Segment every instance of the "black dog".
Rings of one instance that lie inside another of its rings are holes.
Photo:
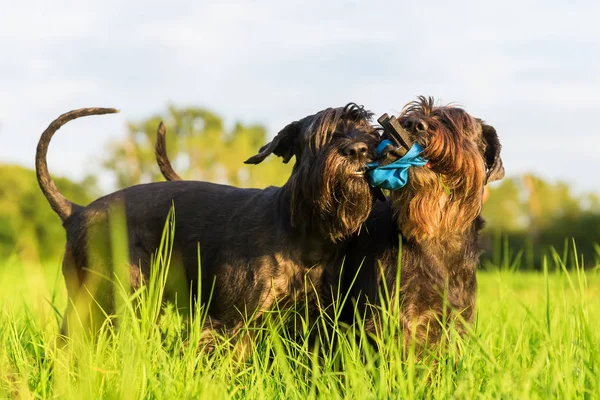
[[[190,287],[192,297],[208,307],[209,322],[213,328],[232,333],[248,318],[257,318],[277,302],[310,298],[313,285],[318,292],[323,268],[338,258],[343,241],[356,233],[367,219],[372,207],[373,197],[364,176],[365,164],[374,159],[380,133],[370,124],[371,113],[352,103],[345,107],[325,110],[288,125],[268,144],[246,162],[258,164],[273,152],[287,162],[295,155],[296,161],[291,176],[283,187],[270,187],[264,190],[238,188],[210,183],[189,181],[153,183],[130,187],[98,199],[85,207],[72,203],[59,193],[49,175],[45,159],[49,142],[55,131],[68,121],[82,116],[115,113],[114,109],[91,108],[72,111],[61,116],[51,124],[41,136],[36,155],[36,168],[40,186],[51,206],[63,222],[67,235],[63,268],[70,300],[61,331],[67,335],[75,308],[87,325],[92,316],[84,313],[95,301],[107,311],[113,307],[111,294],[90,271],[97,269],[102,274],[110,274],[110,266],[113,261],[109,233],[109,221],[114,205],[122,205],[126,219],[129,251],[129,270],[133,286],[139,285],[140,278],[148,278],[152,256],[159,244],[167,215],[173,203],[176,217],[172,268],[180,264],[185,278],[182,290]],[[198,276],[198,253],[201,253],[201,276]]]
[[[470,115],[460,108],[435,106],[432,98],[420,97],[419,101],[409,103],[403,110],[398,120],[408,133],[401,132],[423,148],[422,157],[430,161],[426,165],[410,168],[407,186],[391,192],[387,202],[377,202],[363,229],[350,242],[343,269],[342,292],[349,292],[352,301],[346,303],[341,320],[350,323],[354,320],[356,311],[367,314],[366,325],[368,332],[381,329],[381,315],[377,311],[382,304],[380,293],[384,285],[400,306],[399,326],[404,337],[405,350],[414,339],[419,349],[439,343],[443,334],[443,327],[454,321],[460,332],[464,329],[462,321],[471,322],[474,316],[476,288],[476,270],[480,253],[478,242],[479,232],[484,223],[480,215],[484,186],[489,182],[501,179],[504,175],[500,152],[501,147],[495,129]],[[407,151],[399,149],[383,154],[389,162],[397,159]],[[394,298],[394,291],[399,277],[400,300]],[[387,130],[383,135],[383,139],[393,139]],[[401,260],[398,259],[400,248],[399,238],[401,238]]]

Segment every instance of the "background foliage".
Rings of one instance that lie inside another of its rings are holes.
[[[256,153],[271,137],[263,126],[239,123],[227,124],[222,117],[206,109],[191,107],[178,107],[170,105],[165,112],[142,120],[127,123],[124,139],[108,144],[103,161],[104,170],[113,175],[119,188],[136,184],[163,180],[155,162],[154,149],[157,126],[161,120],[166,123],[168,152],[176,171],[184,178],[210,181],[244,187],[265,187],[269,185],[283,185],[290,173],[292,164],[284,165],[276,156],[269,157],[262,164],[254,166],[242,164],[244,160]],[[519,176],[510,176],[490,188],[490,195],[482,211],[488,223],[482,240],[488,254],[500,254],[500,246],[510,253],[514,249],[523,249],[504,259],[511,259],[511,266],[526,269],[539,269],[544,256],[548,256],[552,246],[560,252],[569,247],[564,244],[575,238],[578,253],[582,254],[589,268],[599,264],[600,248],[596,245],[600,240],[600,197],[594,193],[576,193],[564,182],[547,182],[533,175]],[[38,187],[34,171],[11,165],[0,165],[0,260],[15,255],[24,260],[58,261],[64,241],[64,233],[57,216],[53,213]],[[68,198],[80,204],[86,204],[99,195],[94,176],[79,183],[55,177],[57,185]]]

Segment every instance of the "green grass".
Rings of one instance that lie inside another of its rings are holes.
[[[474,399],[479,398],[526,399],[533,398],[600,398],[600,300],[600,277],[597,271],[559,269],[545,274],[493,269],[479,273],[478,313],[471,334],[462,340],[449,331],[449,347],[438,354],[435,361],[418,362],[412,357],[402,360],[402,351],[392,336],[393,326],[378,340],[380,348],[378,353],[341,332],[335,352],[324,347],[312,352],[306,343],[288,340],[277,318],[271,318],[264,325],[248,360],[241,363],[236,361],[227,342],[220,343],[214,356],[209,356],[188,343],[198,343],[201,320],[186,324],[186,319],[170,311],[158,318],[152,295],[146,295],[141,306],[122,290],[118,329],[107,325],[94,343],[76,335],[70,347],[60,350],[55,341],[66,300],[64,285],[58,266],[24,265],[15,260],[7,260],[0,264],[0,398],[58,398],[63,399],[128,398],[263,398],[298,399],[323,397],[329,399],[440,398]]]

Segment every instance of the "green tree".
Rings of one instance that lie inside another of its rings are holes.
[[[0,165],[0,259],[16,254],[26,261],[46,260],[50,259],[57,260],[61,256],[64,246],[65,234],[59,218],[50,207],[38,185],[35,172],[26,168],[14,165]],[[79,204],[88,204],[97,194],[95,179],[89,177],[79,184],[64,178],[54,178],[55,182],[60,191],[69,199]]]
[[[260,125],[245,125],[238,122],[230,129],[226,129],[221,118],[208,110],[193,107],[183,108],[169,106],[165,116],[155,115],[141,121],[128,123],[126,137],[122,140],[110,143],[110,154],[103,164],[106,169],[114,173],[119,187],[126,187],[135,184],[162,180],[154,155],[157,128],[161,120],[165,123],[167,130],[167,151],[175,170],[185,179],[205,180],[220,183],[226,183],[241,187],[264,187],[270,185],[281,185],[286,181],[291,171],[291,166],[283,164],[274,155],[257,166],[243,164],[244,160],[258,152],[259,148],[270,140],[266,134],[266,130]]]
[[[484,232],[483,242],[490,252],[498,251],[498,246],[494,246],[502,236],[512,249],[524,249],[526,253],[525,258],[526,267],[539,268],[544,255],[549,256],[550,246],[562,252],[566,243],[570,244],[572,238],[578,247],[578,255],[583,254],[588,266],[595,266],[598,261],[598,254],[594,247],[600,240],[600,200],[596,194],[590,193],[575,195],[567,183],[561,182],[551,183],[533,175],[527,174],[518,178],[507,178],[490,189],[490,196],[483,209],[483,214],[487,221],[487,228]]]
[[[520,179],[512,177],[507,177],[498,184],[490,189],[490,194],[483,208],[483,215],[487,222],[487,225],[497,230],[508,231],[515,231],[526,228],[529,223],[527,216],[527,208],[522,199],[522,193],[523,191]]]

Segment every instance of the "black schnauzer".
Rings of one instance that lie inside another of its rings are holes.
[[[247,189],[196,181],[178,181],[143,184],[124,189],[98,199],[85,207],[72,203],[59,192],[50,177],[45,160],[50,139],[63,124],[78,117],[118,112],[114,109],[94,108],[75,110],[62,115],[43,132],[37,149],[36,168],[40,187],[53,209],[62,220],[67,236],[63,270],[70,300],[61,332],[67,335],[75,309],[86,326],[99,322],[95,313],[86,312],[94,303],[110,313],[114,307],[112,294],[100,284],[97,275],[109,274],[113,262],[109,224],[114,206],[121,206],[126,218],[131,284],[135,287],[150,274],[151,260],[160,242],[167,215],[173,204],[176,217],[173,246],[173,264],[182,266],[184,289],[190,289],[192,297],[208,307],[208,331],[235,333],[247,318],[255,320],[276,304],[290,304],[298,299],[310,299],[319,288],[323,268],[338,258],[344,241],[356,233],[367,219],[373,204],[372,192],[364,176],[365,165],[374,159],[380,132],[370,124],[371,113],[353,103],[344,107],[325,110],[287,125],[274,139],[245,163],[258,164],[273,152],[287,163],[294,155],[296,159],[291,176],[283,187],[270,187],[263,190]]]
[[[465,329],[461,321],[471,322],[474,317],[476,289],[476,273],[480,251],[478,236],[484,222],[481,215],[483,188],[489,182],[501,179],[505,175],[500,155],[500,143],[494,128],[471,116],[461,108],[450,106],[435,106],[433,98],[420,97],[417,101],[406,104],[398,119],[402,135],[392,134],[394,129],[385,129],[382,139],[408,138],[409,144],[418,143],[422,149],[421,157],[428,160],[427,165],[410,167],[406,187],[391,192],[387,202],[377,202],[363,229],[350,242],[343,269],[342,290],[350,293],[351,302],[346,303],[341,320],[350,323],[354,320],[356,311],[366,315],[366,330],[376,331],[381,328],[381,315],[378,311],[382,305],[380,292],[385,285],[394,301],[394,287],[399,283],[400,327],[404,337],[405,349],[414,341],[421,351],[428,345],[439,344],[443,335],[443,328],[453,321],[461,332]],[[399,159],[407,150],[400,147],[383,153],[386,163]],[[400,145],[403,140],[394,140]]]

